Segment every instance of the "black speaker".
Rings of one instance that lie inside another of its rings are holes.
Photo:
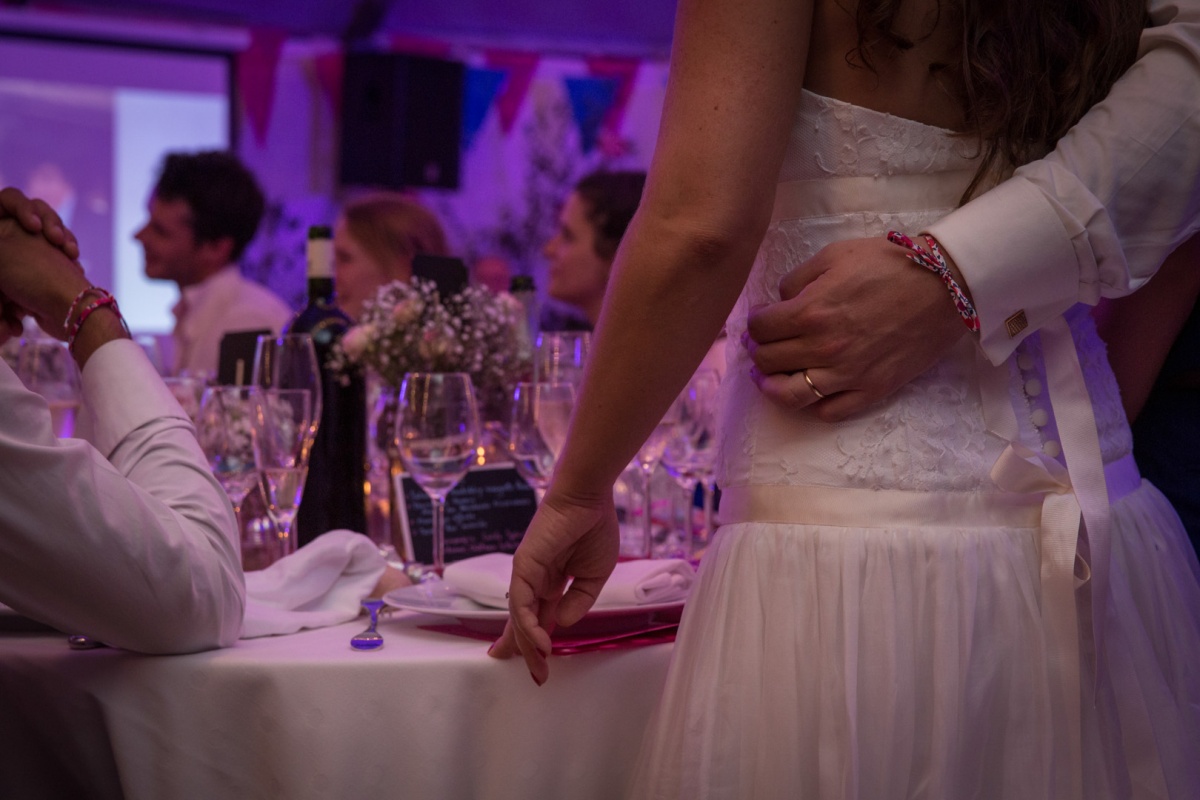
[[[343,185],[373,186],[397,189],[408,187],[433,187],[454,189],[458,187],[465,66],[458,62],[393,53],[351,53],[346,54],[343,81],[340,160],[340,180]]]

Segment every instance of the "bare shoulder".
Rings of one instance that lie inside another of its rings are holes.
[[[858,54],[857,3],[840,0],[815,0],[813,33],[805,75],[805,88],[818,94],[943,128],[962,129],[963,115],[956,86],[951,84],[959,73],[959,41],[961,22],[952,5],[944,0],[909,0],[902,4],[892,31],[912,46],[872,53],[872,69],[864,64]]]

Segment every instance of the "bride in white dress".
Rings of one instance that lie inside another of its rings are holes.
[[[731,346],[723,397],[721,528],[684,615],[665,692],[647,735],[633,793],[647,797],[998,798],[1200,797],[1200,570],[1170,504],[1138,477],[1116,387],[1086,308],[1080,305],[1027,339],[1005,364],[990,365],[970,335],[962,336],[942,360],[879,404],[837,423],[770,404],[754,385],[746,348]],[[834,0],[682,1],[662,130],[642,208],[621,247],[572,430],[553,484],[514,561],[509,627],[493,654],[522,653],[539,684],[548,677],[549,630],[584,614],[617,559],[610,484],[679,389],[728,315],[730,342],[739,342],[751,308],[778,299],[782,275],[836,241],[920,232],[955,207],[979,171],[979,141],[949,132],[967,128],[951,75],[962,28],[953,3],[904,1],[890,27],[918,44],[900,56],[873,50],[874,71],[847,65],[859,38],[852,14]],[[957,313],[946,288],[931,273],[930,290],[950,319]]]

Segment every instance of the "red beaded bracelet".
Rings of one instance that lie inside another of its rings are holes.
[[[75,315],[77,307],[84,297],[90,294],[110,295],[107,291],[99,287],[93,286],[88,286],[79,292],[73,300],[68,309],[68,312],[64,320],[63,325],[64,335],[69,336],[71,329],[71,320]]]
[[[975,307],[952,275],[936,241],[930,236],[924,236],[929,251],[919,248],[908,236],[896,231],[889,231],[887,238],[889,242],[905,247],[912,252],[906,256],[913,262],[937,274],[949,290],[958,312],[969,330],[978,334],[980,328],[980,324]]]
[[[129,333],[128,327],[119,310],[115,297],[107,291],[98,287],[88,287],[79,294],[71,305],[67,319],[64,323],[64,327],[67,331],[67,342],[69,351],[74,356],[74,346],[78,335],[86,319],[99,308],[108,307],[116,314],[125,332]],[[70,324],[71,317],[75,314],[75,309],[79,302],[89,294],[93,294],[97,297],[82,308],[78,313],[73,324]]]

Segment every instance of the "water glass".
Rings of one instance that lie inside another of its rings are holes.
[[[508,433],[508,453],[514,462],[518,472],[533,488],[540,504],[555,466],[564,445],[575,400],[575,387],[569,382],[520,382],[514,390],[512,415]]]
[[[433,504],[431,572],[441,575],[445,564],[444,511],[446,497],[465,475],[475,459],[482,440],[476,397],[470,377],[464,373],[407,373],[401,385],[396,430],[397,449],[404,468],[431,499]]]
[[[261,413],[262,396],[260,388],[250,385],[240,386],[212,386],[205,390],[200,403],[196,424],[198,440],[206,456],[211,470],[231,501],[240,526],[241,506],[247,494],[259,484],[259,473],[255,458],[255,424]]]

